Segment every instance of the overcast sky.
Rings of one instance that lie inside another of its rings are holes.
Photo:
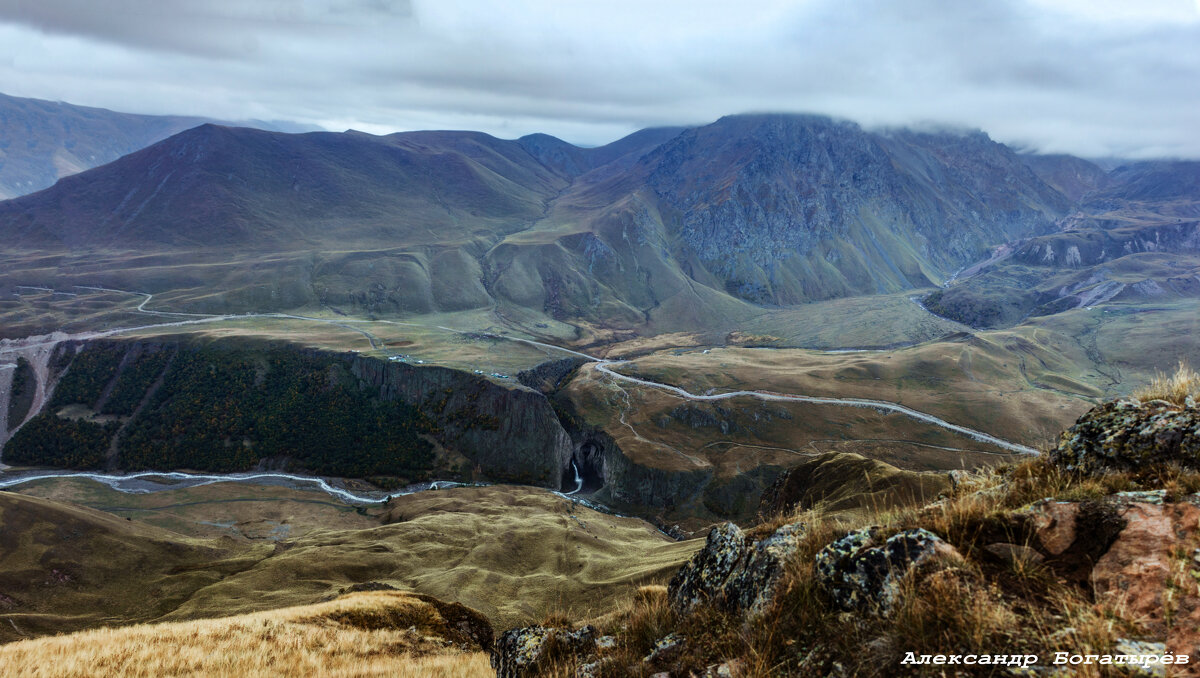
[[[601,144],[644,126],[705,123],[729,113],[769,111],[817,112],[849,118],[869,126],[932,123],[980,128],[1011,145],[1090,156],[1200,156],[1200,0],[656,0],[0,0],[0,92],[134,112],[191,114],[230,119],[282,119],[379,133],[413,129],[476,129],[509,138],[540,130],[580,144]]]

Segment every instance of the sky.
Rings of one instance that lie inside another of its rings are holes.
[[[0,0],[0,93],[141,113],[198,115],[230,120],[282,120],[377,133],[418,129],[478,129],[507,139],[542,131],[581,145],[600,145],[643,127],[704,124],[726,114],[749,112],[807,112],[848,118],[866,126],[941,125],[981,129],[1015,148],[1096,157],[1200,157],[1200,0],[611,0]]]

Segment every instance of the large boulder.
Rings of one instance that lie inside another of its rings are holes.
[[[1092,409],[1077,420],[1076,424],[1062,434],[1058,445],[1049,455],[1050,461],[1068,470],[1091,474],[1113,471],[1136,470],[1157,464],[1174,464],[1186,468],[1200,470],[1200,408],[1176,405],[1160,400],[1146,402],[1124,399],[1105,403]]]
[[[1138,619],[1142,632],[1165,642],[1168,653],[1200,656],[1200,494],[1191,494],[1179,501],[1169,501],[1165,490],[1116,493],[1097,501],[1073,502],[1042,500],[1022,511],[1030,517],[1034,544],[1057,575],[1091,586],[1097,602],[1122,612],[1124,617]]]
[[[745,613],[753,619],[767,609],[773,600],[787,564],[794,556],[804,528],[800,523],[786,524],[761,540],[750,538],[732,523],[726,523],[715,528],[709,533],[705,547],[677,572],[668,585],[668,593],[672,608],[681,613],[688,613],[703,603],[711,602],[730,612]]]
[[[836,605],[845,610],[887,613],[898,599],[900,583],[906,575],[919,567],[950,564],[961,562],[961,556],[955,548],[933,533],[921,528],[905,530],[885,538],[881,528],[871,527],[854,531],[826,546],[818,552],[814,566],[818,582]]]
[[[511,629],[503,633],[492,649],[491,663],[497,674],[497,678],[521,678],[540,675],[558,662],[571,662],[583,664],[585,660],[594,658],[597,652],[597,630],[591,624],[576,630],[538,626]]]

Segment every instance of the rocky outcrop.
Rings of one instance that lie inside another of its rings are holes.
[[[551,393],[558,389],[579,366],[588,361],[584,359],[575,357],[543,362],[531,369],[518,372],[516,376],[519,382],[529,388],[545,393]]]
[[[580,664],[595,656],[597,649],[597,630],[589,625],[576,630],[538,626],[511,629],[502,633],[491,652],[491,663],[499,678],[521,678],[538,675],[558,662],[570,662]]]
[[[926,529],[909,529],[885,538],[880,528],[864,528],[850,533],[826,546],[816,556],[815,571],[819,583],[837,606],[843,609],[880,613],[887,613],[897,601],[902,579],[915,569],[927,566],[943,566],[961,561],[961,555],[953,547]]]
[[[1200,410],[1193,406],[1182,407],[1160,400],[1142,402],[1126,399],[1107,402],[1087,412],[1069,429],[1062,434],[1058,446],[1048,455],[1051,461],[1064,469],[1088,474],[1135,470],[1161,464],[1169,464],[1200,471]]]
[[[804,528],[800,523],[786,524],[761,540],[753,540],[730,522],[715,528],[709,533],[705,547],[677,572],[668,585],[669,602],[678,613],[685,614],[704,604],[713,604],[731,612],[744,614],[751,620],[763,613],[773,601],[787,564],[794,556]]]
[[[1138,621],[1144,633],[1165,640],[1168,652],[1200,657],[1200,494],[1189,495],[1179,501],[1168,501],[1165,490],[1116,493],[1099,501],[1078,502],[1042,500],[1023,511],[1032,518],[1035,547],[1046,556],[1045,563],[1058,574],[1090,586],[1098,602]]]
[[[1059,575],[1072,580],[1086,581],[1093,567],[1125,527],[1125,522],[1115,504],[1110,501],[1063,502],[1049,499],[1037,502],[1017,514],[1022,517],[1028,517],[1032,535],[1031,543],[1039,552],[1047,557],[1049,563]]]

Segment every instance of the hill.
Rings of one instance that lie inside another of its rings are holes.
[[[196,117],[140,115],[0,94],[0,200],[35,192],[51,186],[60,178],[102,165],[187,129],[205,123],[206,119]],[[244,125],[283,131],[297,131],[298,125],[253,121]]]
[[[273,502],[273,511],[319,522],[297,528],[295,538],[286,530],[249,539],[230,533],[213,538],[211,523],[190,536],[141,523],[144,513],[128,514],[129,520],[96,510],[8,491],[0,493],[0,605],[6,622],[0,630],[0,642],[109,625],[157,621],[179,621],[247,613],[321,602],[359,584],[411,591],[470,606],[498,625],[532,623],[557,610],[589,614],[605,608],[640,584],[663,582],[700,544],[670,540],[643,521],[600,513],[541,489],[497,486],[431,491],[393,498],[383,511],[372,511],[374,525],[355,527],[342,518],[326,518],[303,507],[289,510],[286,502]],[[211,494],[218,504],[240,501],[230,489],[201,492],[195,489],[182,494],[195,505],[195,519],[220,524],[225,519],[200,497]],[[263,502],[267,496],[246,484],[240,497]],[[188,508],[174,510],[173,524],[186,529]],[[312,500],[312,492],[292,493],[296,501]]]
[[[207,620],[104,629],[0,645],[0,657],[9,675],[78,677],[101,674],[127,676],[235,676],[260,677],[285,675],[443,677],[493,676],[486,653],[492,643],[492,629],[483,618],[463,606],[443,603],[430,597],[396,592],[352,593],[330,602]]]

